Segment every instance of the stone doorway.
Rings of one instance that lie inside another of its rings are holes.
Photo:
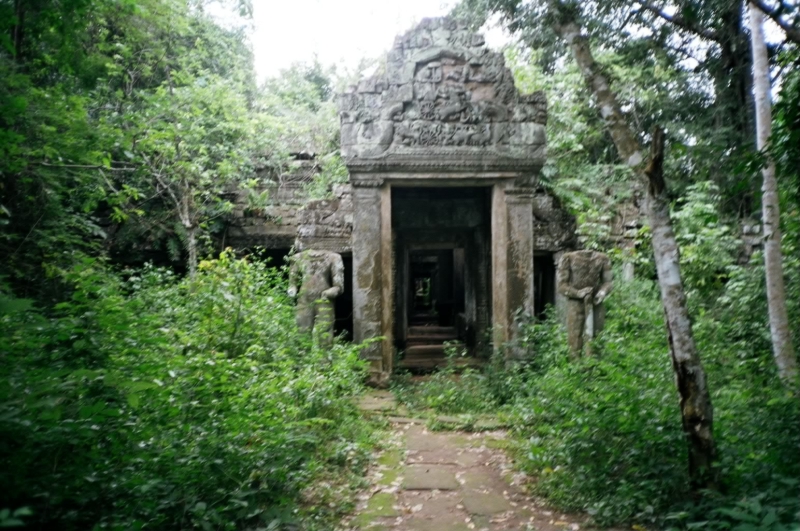
[[[404,296],[408,298],[406,306],[408,326],[421,326],[425,325],[449,327],[455,327],[458,315],[464,312],[465,302],[464,283],[464,248],[443,248],[439,249],[409,250],[409,279],[406,293],[398,293],[398,296]]]
[[[535,251],[533,272],[534,276],[534,314],[536,318],[542,320],[546,317],[546,313],[548,306],[555,306],[556,302],[556,270],[554,253],[550,252],[543,252]]]
[[[446,364],[445,344],[450,344],[474,358],[480,352],[486,329],[490,320],[491,293],[489,278],[491,255],[490,228],[491,187],[395,187],[391,194],[395,265],[395,348],[403,354],[399,367],[421,370],[434,368]]]

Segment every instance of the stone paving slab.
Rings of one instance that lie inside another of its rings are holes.
[[[490,466],[481,465],[479,466],[471,467],[459,472],[458,479],[464,489],[491,490],[502,492],[509,489],[506,481],[498,474],[496,469]]]
[[[501,430],[479,433],[457,432],[432,432],[424,426],[424,420],[402,417],[391,423],[391,429],[386,435],[384,450],[378,457],[370,475],[371,490],[361,495],[357,515],[345,522],[344,529],[372,531],[584,531],[585,518],[566,515],[547,509],[541,500],[529,496],[524,489],[524,474],[514,472],[505,453],[506,433]]]
[[[418,424],[411,424],[406,433],[406,448],[410,451],[432,451],[452,447],[452,443],[448,439],[447,434],[438,433],[429,431],[423,426]]]
[[[461,492],[456,490],[450,491],[446,491],[402,490],[398,496],[398,502],[409,510],[412,516],[422,519],[433,519],[443,515],[452,514],[458,514],[463,520],[463,515],[461,511]]]
[[[451,521],[444,521],[441,519],[436,519],[428,520],[414,517],[408,520],[403,527],[399,527],[397,531],[472,531],[475,529],[469,527],[467,522],[459,519],[455,519]]]
[[[407,462],[417,464],[446,464],[457,465],[463,467],[471,467],[484,464],[487,459],[486,453],[478,449],[446,448],[427,451],[408,451]]]
[[[501,494],[493,491],[485,492],[474,490],[466,490],[462,497],[462,502],[467,512],[473,515],[482,515],[487,516],[505,512],[511,510],[512,506],[509,501]]]
[[[366,412],[386,412],[394,410],[397,408],[397,403],[392,392],[373,390],[362,396],[358,403],[359,409]]]
[[[407,465],[404,472],[403,488],[407,490],[457,490],[460,486],[455,476],[456,467],[451,465]]]

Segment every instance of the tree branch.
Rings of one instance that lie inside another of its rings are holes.
[[[783,20],[780,16],[784,6],[781,2],[777,9],[773,9],[762,0],[750,0],[750,3],[761,11],[783,30],[787,38],[796,44],[800,44],[800,29],[790,23]]]
[[[716,42],[720,42],[720,37],[717,32],[708,28],[698,26],[687,21],[680,15],[671,16],[652,4],[644,0],[639,0],[638,3],[646,10],[656,15],[666,21],[680,28],[700,36],[708,40]]]

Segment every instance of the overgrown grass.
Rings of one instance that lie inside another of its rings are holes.
[[[124,282],[91,259],[64,275],[74,289],[71,299],[44,313],[27,302],[4,295],[0,303],[0,404],[1,508],[29,507],[33,515],[20,518],[42,529],[236,529],[246,527],[325,529],[349,506],[352,486],[362,475],[371,442],[371,431],[354,406],[353,397],[360,393],[365,369],[357,347],[338,343],[325,351],[312,347],[307,337],[297,333],[280,272],[223,254],[220,260],[203,262],[196,280],[180,280],[167,272],[150,268],[134,273]]]
[[[413,382],[407,374],[396,374],[392,381],[392,389],[399,401],[405,404],[410,410],[419,411],[432,410],[444,414],[483,413],[496,410],[500,404],[486,382],[486,377],[483,372],[470,368],[456,370],[455,361],[466,354],[451,346],[445,350],[448,357],[447,366],[432,374],[420,385]]]
[[[495,362],[482,372],[467,373],[459,379],[437,374],[412,392],[399,393],[402,399],[443,412],[482,412],[498,406],[513,426],[513,449],[518,465],[536,478],[531,488],[562,509],[588,512],[599,525],[630,523],[693,529],[783,529],[798,522],[800,475],[800,404],[778,381],[767,342],[757,341],[748,333],[759,328],[727,319],[747,311],[746,298],[733,297],[728,306],[720,305],[715,315],[703,314],[695,323],[697,342],[706,368],[715,410],[715,434],[725,491],[693,499],[688,490],[687,453],[663,323],[663,313],[654,281],[621,282],[608,302],[607,327],[595,344],[596,357],[569,362],[564,331],[555,319],[529,325],[526,343],[532,349],[530,365],[507,368]],[[727,291],[739,289],[734,282]]]

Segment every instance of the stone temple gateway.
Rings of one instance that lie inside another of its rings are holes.
[[[254,209],[248,208],[244,189],[237,192],[236,209],[219,245],[245,249],[258,247],[279,266],[297,240],[303,248],[340,253],[345,273],[343,293],[335,299],[335,329],[359,341],[383,338],[369,344],[364,353],[371,361],[373,383],[385,383],[394,368],[427,369],[444,364],[443,341],[454,340],[468,351],[472,362],[492,347],[512,346],[504,351],[511,358],[517,357],[515,319],[519,312],[541,316],[546,305],[563,302],[556,291],[557,265],[563,253],[576,247],[575,221],[537,182],[545,160],[547,105],[543,94],[519,95],[501,54],[487,50],[481,36],[470,32],[451,19],[424,19],[416,28],[397,38],[382,71],[339,95],[342,155],[349,170],[350,183],[335,186],[331,198],[310,201],[304,190],[316,172],[314,158],[306,152],[297,152],[296,171],[280,176],[268,190],[272,204]]]
[[[483,38],[449,18],[424,19],[417,27],[397,38],[386,59],[384,72],[363,80],[339,96],[342,154],[350,174],[352,189],[352,274],[353,334],[356,341],[385,337],[366,348],[375,381],[384,381],[391,373],[396,350],[409,347],[415,320],[426,317],[451,327],[468,348],[478,348],[491,329],[493,345],[513,344],[516,337],[515,317],[520,311],[532,315],[536,310],[536,285],[543,277],[534,273],[537,250],[560,251],[566,241],[537,242],[537,230],[544,220],[536,211],[546,209],[553,199],[537,190],[537,177],[545,161],[547,108],[544,93],[519,94],[501,54],[485,48]],[[553,269],[552,254],[544,269]],[[515,357],[513,346],[507,355]],[[430,328],[432,335],[441,329]]]

